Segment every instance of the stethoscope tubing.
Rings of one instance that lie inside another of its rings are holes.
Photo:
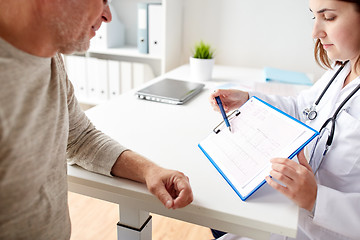
[[[331,118],[327,119],[319,130],[321,131],[327,126],[329,122],[332,122],[332,126],[331,128],[329,137],[327,141],[326,145],[329,146],[331,145],[333,140],[335,129],[335,122],[338,115],[340,111],[343,107],[348,101],[360,88],[360,84],[358,84],[356,88],[350,93],[338,107]]]
[[[348,61],[347,61],[345,62],[344,62],[334,75],[328,83],[316,101],[315,101],[314,105],[317,106],[325,93],[336,78],[338,75],[342,70]]]
[[[339,113],[344,106],[349,100],[360,88],[360,84],[358,84],[351,92],[341,103],[330,118],[326,120],[322,126],[319,131],[321,133],[331,121],[331,125],[330,133],[326,142],[325,149],[321,157],[320,162],[317,168],[316,168],[314,172],[315,176],[316,174],[319,169],[328,150],[332,143],[334,138],[335,128],[335,122],[337,118]],[[334,81],[345,65],[348,61],[346,61],[337,71],[329,82],[324,89],[314,104],[312,110],[309,112],[307,114],[308,119],[311,120],[315,119],[317,115],[316,109],[315,108],[318,104],[323,96],[330,86],[333,81]],[[310,163],[313,161],[313,157],[315,149],[317,146],[319,139],[317,139],[312,153],[310,159]],[[313,118],[309,118],[311,111],[315,112],[315,117]]]
[[[348,61],[347,61],[341,65],[341,66],[336,72],[326,86],[312,106],[310,108],[306,108],[303,112],[309,120],[314,120],[317,116],[318,114],[316,108],[322,98],[331,85],[338,75],[341,72],[345,65]]]

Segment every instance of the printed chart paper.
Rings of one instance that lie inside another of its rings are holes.
[[[240,114],[229,121],[232,127],[232,133],[225,128],[218,133],[212,133],[198,145],[200,148],[239,196],[244,200],[265,183],[264,177],[269,175],[271,168],[270,159],[275,157],[290,158],[294,156],[309,142],[319,133],[304,124],[261,100],[255,97],[251,97],[239,110]]]

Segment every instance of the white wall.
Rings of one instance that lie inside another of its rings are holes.
[[[188,59],[191,54],[191,50],[195,42],[201,40],[212,44],[216,51],[216,64],[246,67],[252,67],[261,68],[267,66],[276,67],[296,71],[308,72],[314,74],[315,80],[321,76],[324,70],[315,63],[313,55],[313,47],[314,43],[311,36],[313,19],[309,9],[308,0],[184,0],[183,45],[183,63],[188,63]]]

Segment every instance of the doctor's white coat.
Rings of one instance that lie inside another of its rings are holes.
[[[324,239],[328,240],[337,239],[360,239],[360,89],[345,105],[338,115],[335,125],[335,133],[333,142],[316,175],[318,186],[317,197],[313,213],[300,209],[299,226],[296,239]],[[336,109],[349,94],[360,82],[360,76],[343,88],[344,81],[350,70],[349,62],[340,73],[323,96],[316,109],[318,113],[317,118],[311,121],[307,119],[303,113],[304,109],[310,107],[317,99],[339,67],[334,67],[334,69],[328,71],[308,90],[302,92],[296,97],[267,96],[259,93],[250,93],[250,95],[255,95],[293,116],[317,130],[319,130],[325,121],[332,116]],[[314,146],[315,139],[306,148],[307,152],[311,152]],[[220,239],[242,239],[230,234]],[[290,239],[282,236],[272,235],[271,239]],[[315,161],[319,161],[320,156],[316,154]],[[330,128],[331,124],[326,127]]]

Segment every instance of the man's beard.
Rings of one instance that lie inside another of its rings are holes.
[[[59,53],[65,54],[78,53],[83,53],[87,51],[89,49],[90,43],[90,42],[87,40],[82,41],[76,41],[67,43],[59,47]]]
[[[75,19],[71,19],[71,22],[66,23],[63,21],[54,19],[52,23],[53,28],[55,29],[56,37],[55,41],[58,43],[58,52],[64,54],[79,53],[83,53],[88,50],[90,45],[90,41],[89,37],[84,29],[80,29],[80,36],[74,23],[80,23]]]

